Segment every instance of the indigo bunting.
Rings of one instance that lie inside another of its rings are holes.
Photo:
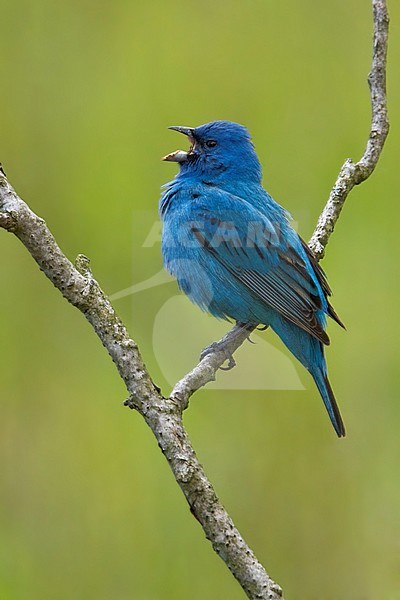
[[[261,167],[248,131],[244,126],[228,121],[215,121],[194,128],[175,126],[169,127],[187,136],[191,145],[189,151],[179,150],[165,156],[163,160],[178,162],[179,172],[175,179],[164,186],[159,206],[160,215],[163,222],[162,247],[164,266],[176,279],[181,290],[197,305],[217,318],[231,320],[254,327],[260,325],[269,326],[281,339],[291,352],[311,374],[320,393],[336,433],[340,437],[345,435],[344,425],[327,374],[323,346],[330,343],[325,329],[327,315],[343,326],[329,301],[331,291],[324,273],[306,244],[290,225],[290,216],[261,186]]]

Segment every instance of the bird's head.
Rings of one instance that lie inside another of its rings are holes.
[[[228,121],[214,121],[194,128],[175,126],[169,128],[187,136],[191,145],[189,151],[178,150],[165,156],[162,160],[177,162],[180,167],[180,175],[188,175],[206,177],[211,180],[239,179],[257,182],[261,181],[261,168],[248,131],[244,126]]]

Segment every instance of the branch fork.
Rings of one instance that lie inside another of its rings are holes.
[[[201,387],[214,380],[218,370],[249,336],[250,330],[237,324],[207,353],[197,365],[174,386],[169,398],[164,398],[152,380],[143,362],[139,349],[92,274],[87,256],[79,255],[73,265],[63,253],[46,225],[17,195],[9,183],[0,164],[0,227],[17,236],[45,274],[69,302],[81,311],[91,325],[114,362],[129,394],[125,404],[141,414],[152,431],[194,515],[199,522],[217,554],[222,558],[249,598],[255,600],[282,600],[282,588],[273,581],[239,533],[227,512],[218,499],[213,488],[197,458],[182,422],[182,413],[187,408],[190,397]],[[371,175],[378,161],[389,130],[386,105],[386,57],[389,20],[385,0],[372,0],[374,27],[373,58],[369,80],[372,108],[372,123],[365,151],[358,163],[347,158],[341,169],[309,243],[317,261],[322,258],[347,196],[353,187],[361,183]]]

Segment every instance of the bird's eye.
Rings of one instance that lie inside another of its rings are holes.
[[[207,140],[205,143],[205,145],[209,148],[214,148],[217,144],[218,143],[214,140]]]

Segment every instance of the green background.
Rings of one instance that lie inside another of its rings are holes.
[[[221,117],[248,125],[264,168],[264,182],[271,194],[292,212],[307,240],[345,157],[360,158],[371,119],[366,77],[371,57],[371,14],[369,2],[347,1],[162,2],[24,1],[1,2],[0,158],[14,188],[48,224],[62,248],[72,260],[81,251],[91,258],[93,272],[110,295],[149,278],[161,270],[160,245],[142,246],[156,218],[160,186],[174,176],[177,167],[158,158],[186,143],[167,125],[196,125]],[[347,438],[337,440],[309,376],[292,362],[306,390],[204,390],[196,395],[184,419],[200,459],[240,531],[290,600],[395,600],[400,598],[400,434],[398,314],[400,285],[397,269],[399,214],[399,5],[393,1],[388,78],[391,132],[378,168],[369,180],[351,193],[323,262],[335,293],[334,306],[348,327],[347,334],[332,323],[328,329],[333,343],[328,351],[330,376],[347,426]],[[69,305],[43,276],[17,238],[0,231],[0,370],[1,392],[0,453],[0,600],[129,600],[238,599],[245,595],[211,548],[187,506],[152,435],[139,415],[122,407],[126,392],[106,352],[80,313]],[[201,347],[192,344],[205,317],[194,308],[164,326],[170,340],[164,368],[153,354],[153,323],[166,302],[178,294],[174,282],[116,300],[115,306],[140,346],[149,370],[165,393],[170,388],[164,372],[179,354],[194,365]],[[209,342],[227,327],[210,320]],[[281,344],[267,331],[262,336],[288,357]],[[241,353],[255,360],[258,347],[247,344]]]

